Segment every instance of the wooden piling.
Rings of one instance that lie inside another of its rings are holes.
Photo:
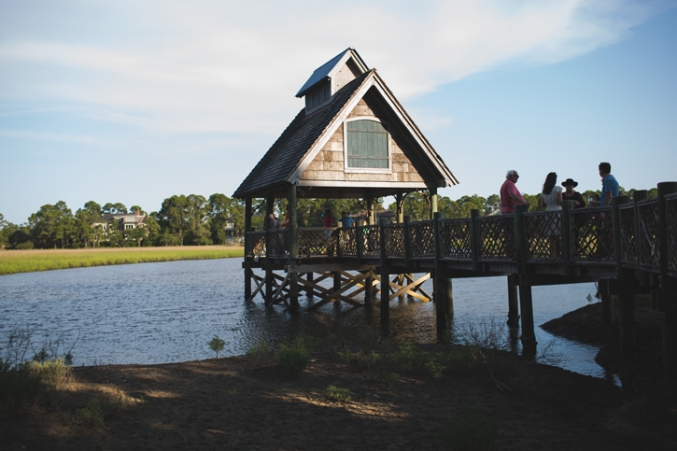
[[[379,226],[380,250],[380,286],[381,292],[380,315],[381,326],[387,328],[387,324],[389,323],[389,303],[390,299],[389,278],[390,276],[387,264],[385,249],[386,245],[383,220]]]
[[[677,282],[668,275],[669,236],[668,231],[668,217],[665,196],[677,192],[677,182],[664,182],[657,185],[658,190],[659,224],[659,248],[662,288],[664,302],[661,302],[662,319],[664,376],[666,380],[673,381],[677,379]]]
[[[622,356],[624,360],[628,360],[632,358],[635,346],[634,323],[634,292],[636,285],[633,271],[623,267],[622,254],[621,227],[620,206],[630,201],[627,196],[618,196],[611,199],[612,210],[614,250],[620,291],[618,296],[619,302],[619,324],[621,351]]]
[[[305,291],[308,298],[308,300],[312,300],[314,296],[314,292],[312,288],[312,283],[314,279],[314,274],[312,271],[307,273],[306,278],[306,279],[309,283],[306,288]]]
[[[519,278],[519,274],[512,274],[507,276],[508,294],[509,311],[508,312],[508,319],[507,323],[509,327],[513,328],[519,326],[519,317],[518,298],[517,289]]]
[[[602,311],[602,322],[603,326],[609,326],[613,322],[612,307],[611,302],[610,287],[610,283],[608,279],[603,279],[598,281],[598,293],[600,297],[601,301]]]
[[[517,253],[518,265],[520,271],[519,278],[519,303],[521,315],[521,327],[522,333],[520,338],[525,349],[529,348],[529,354],[537,345],[534,328],[531,280],[528,269],[526,264],[528,252],[528,244],[525,231],[523,215],[528,209],[528,205],[517,205],[514,211],[515,245]]]

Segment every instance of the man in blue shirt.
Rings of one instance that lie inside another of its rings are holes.
[[[602,178],[602,188],[600,200],[600,204],[603,206],[611,205],[611,198],[619,195],[619,184],[613,175],[611,175],[611,165],[607,162],[603,162],[599,164],[599,174]]]
[[[342,223],[342,227],[353,227],[355,226],[355,222],[353,218],[349,216],[347,212],[343,210],[342,215],[340,222]]]

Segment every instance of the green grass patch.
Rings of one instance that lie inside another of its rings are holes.
[[[126,248],[112,249],[108,248],[73,250],[23,250],[0,251],[0,275],[51,270],[109,265],[186,260],[215,259],[224,258],[243,257],[244,251],[242,247],[230,246],[189,246],[184,247],[154,248]]]
[[[329,399],[337,403],[344,403],[352,401],[351,395],[351,391],[347,388],[338,387],[333,385],[329,385],[326,390],[326,393]]]

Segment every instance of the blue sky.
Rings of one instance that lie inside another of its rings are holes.
[[[518,188],[535,195],[549,171],[578,180],[580,190],[599,189],[598,162],[611,161],[613,173],[624,188],[653,188],[658,182],[677,179],[677,1],[492,0],[395,2],[346,0],[338,10],[333,2],[163,1],[0,1],[0,211],[9,222],[22,223],[42,205],[64,200],[74,212],[90,200],[138,205],[149,211],[158,210],[163,199],[175,194],[231,194],[304,104],[293,96],[313,70],[349,46],[355,47],[370,67],[376,68],[462,184],[440,191],[451,198],[474,194],[486,196],[497,192],[508,168],[521,173]]]

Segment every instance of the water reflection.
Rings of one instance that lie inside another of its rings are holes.
[[[355,309],[344,304],[325,305],[315,314],[292,315],[281,309],[266,310],[260,297],[254,304],[243,301],[243,273],[240,259],[171,262],[89,268],[0,276],[0,337],[3,343],[12,329],[29,327],[33,333],[33,341],[39,349],[47,339],[54,339],[62,335],[66,346],[80,337],[73,352],[75,365],[102,363],[161,363],[203,359],[215,356],[206,345],[215,334],[227,341],[222,355],[241,355],[262,339],[274,344],[287,337],[324,328],[336,334],[350,333],[365,325],[380,328],[378,307]],[[507,328],[507,290],[505,278],[454,279],[454,316],[448,323],[451,339],[459,341],[489,334],[503,346],[517,352],[522,352],[518,330]],[[388,334],[395,340],[409,339],[424,343],[437,342],[434,305],[402,297],[391,304]],[[570,370],[599,377],[605,377],[604,370],[593,361],[598,348],[557,338],[537,327],[538,359],[544,359]],[[596,292],[593,284],[535,287],[533,291],[535,324],[540,324],[587,304],[586,295]],[[313,301],[301,295],[301,308],[309,306]],[[431,282],[425,281],[424,290],[432,292]],[[548,355],[540,356],[544,348]]]

